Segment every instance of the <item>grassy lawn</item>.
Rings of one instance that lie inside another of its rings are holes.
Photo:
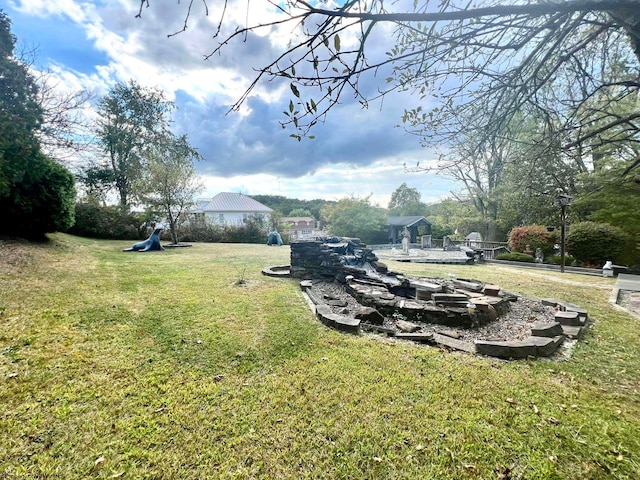
[[[607,479],[640,478],[640,326],[637,320],[610,307],[607,302],[614,280],[494,266],[435,266],[388,262],[391,269],[427,276],[445,276],[450,272],[495,283],[512,291],[570,301],[589,309],[593,323],[587,335],[576,347],[571,360],[506,362],[406,343],[346,335],[326,329],[310,313],[296,281],[261,276],[263,266],[290,263],[288,246],[197,244],[190,248],[144,253],[121,253],[131,242],[97,241],[56,234],[48,245],[0,245],[0,478],[172,478],[465,479]]]

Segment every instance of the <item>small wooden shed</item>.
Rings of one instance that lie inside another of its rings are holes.
[[[432,224],[423,216],[397,216],[388,218],[389,230],[389,238],[391,243],[400,243],[402,240],[402,233],[405,227],[408,229],[411,235],[410,240],[411,243],[415,243],[417,238],[420,234],[418,230],[419,227],[424,227],[422,233],[426,235],[431,235],[431,228]]]

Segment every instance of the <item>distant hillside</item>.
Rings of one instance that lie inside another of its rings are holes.
[[[320,221],[320,212],[323,207],[328,204],[335,204],[335,201],[329,201],[321,199],[307,200],[302,200],[289,198],[277,195],[251,195],[251,197],[263,204],[279,212],[284,216],[288,216],[290,212],[296,209],[304,209],[309,210],[316,219]]]

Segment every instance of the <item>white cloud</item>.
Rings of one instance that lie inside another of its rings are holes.
[[[448,197],[452,184],[432,175],[407,172],[401,163],[390,160],[382,160],[365,167],[356,167],[339,164],[320,168],[314,173],[295,178],[289,178],[267,174],[241,175],[226,177],[204,175],[200,177],[205,188],[201,196],[210,197],[224,191],[240,192],[250,195],[267,194],[307,200],[320,198],[328,200],[337,200],[353,195],[359,197],[371,197],[371,202],[386,209],[394,190],[404,183],[420,192],[422,201],[426,203],[432,203]]]
[[[10,2],[10,6],[14,9],[28,15],[44,18],[49,16],[66,17],[77,23],[85,23],[92,16],[87,14],[87,10],[93,12],[93,5],[89,3],[72,0],[22,0],[20,1]]]
[[[209,6],[209,15],[205,17],[202,2],[195,2],[186,32],[167,38],[169,34],[182,29],[188,2],[151,0],[151,8],[143,8],[142,18],[135,19],[139,3],[126,0],[104,0],[98,3],[69,0],[23,0],[10,2],[10,7],[25,16],[50,19],[57,27],[50,42],[64,43],[67,26],[81,30],[87,42],[81,46],[100,60],[82,67],[65,65],[64,59],[52,58],[49,68],[66,88],[87,88],[103,95],[114,82],[133,79],[145,86],[158,87],[179,105],[174,124],[179,133],[186,133],[207,160],[197,165],[211,196],[221,191],[242,191],[249,194],[276,194],[304,199],[323,198],[336,200],[348,195],[371,196],[374,202],[386,207],[393,191],[404,181],[420,191],[424,202],[434,201],[449,194],[450,183],[439,177],[406,173],[402,165],[428,161],[434,155],[418,146],[416,139],[395,128],[405,107],[413,106],[414,99],[407,95],[393,94],[386,99],[382,110],[374,104],[366,111],[347,97],[314,132],[317,140],[297,142],[289,138],[290,132],[279,127],[290,92],[285,81],[263,82],[246,103],[241,113],[226,115],[230,105],[242,95],[256,74],[254,68],[265,65],[288,40],[291,30],[289,26],[267,29],[226,47],[222,54],[205,61],[202,56],[211,52],[217,44],[212,35],[217,26],[218,3]],[[390,31],[382,28],[370,41],[369,58],[380,57],[389,46]],[[252,2],[248,20],[265,22],[274,17],[274,7],[268,2]],[[240,25],[245,25],[246,3],[229,3],[227,14]],[[363,91],[376,92],[379,78],[363,77],[360,84]],[[354,43],[352,34],[341,34],[343,46]]]

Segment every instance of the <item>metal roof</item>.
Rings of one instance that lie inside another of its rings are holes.
[[[248,196],[241,193],[222,192],[210,199],[197,199],[197,206],[196,213],[213,212],[236,212],[259,213],[269,213],[274,210]]]
[[[391,226],[405,226],[409,227],[414,225],[418,223],[423,220],[427,224],[432,225],[424,216],[397,216],[393,217],[388,217],[388,224]]]

